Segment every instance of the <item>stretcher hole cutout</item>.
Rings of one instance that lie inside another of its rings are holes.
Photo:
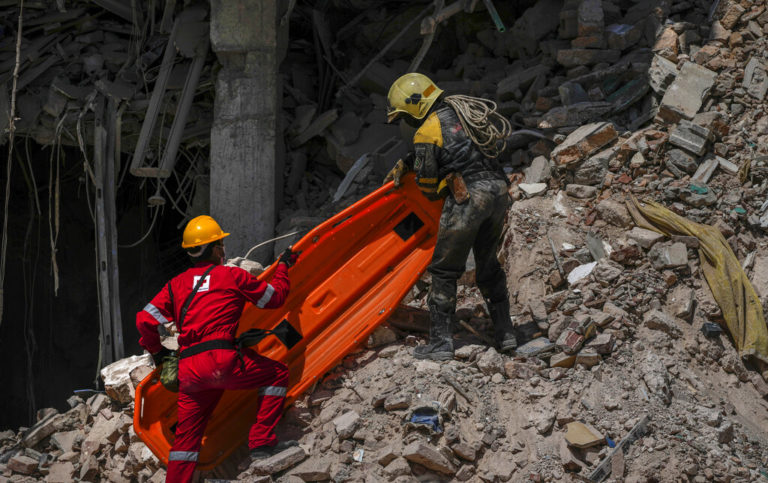
[[[312,309],[314,309],[316,313],[320,313],[326,306],[336,300],[336,295],[331,291],[326,291],[318,296],[315,300],[311,305]]]
[[[399,224],[394,227],[394,231],[405,241],[406,241],[417,232],[420,228],[424,226],[424,222],[414,213],[412,212],[402,220]]]

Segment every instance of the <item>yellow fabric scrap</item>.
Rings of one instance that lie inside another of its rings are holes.
[[[693,222],[670,211],[658,203],[650,201],[641,203],[633,196],[627,206],[637,225],[669,236],[674,235],[694,236],[700,241],[699,254],[702,270],[713,295],[721,309],[729,331],[742,359],[755,358],[764,364],[768,364],[768,330],[759,298],[729,245],[718,229],[714,227]]]

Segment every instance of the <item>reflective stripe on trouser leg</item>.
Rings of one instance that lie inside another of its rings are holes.
[[[279,420],[282,414],[283,405],[285,398],[284,396],[268,395],[258,396],[258,401],[259,408],[256,422],[251,427],[249,431],[249,448],[251,449],[262,446],[272,446],[277,443],[277,439],[273,431]]]
[[[255,423],[251,427],[249,433],[249,445],[251,449],[261,446],[272,446],[278,442],[273,430],[282,415],[282,409],[288,383],[288,369],[285,364],[260,355],[251,349],[247,348],[243,350],[243,365],[237,364],[233,372],[227,379],[225,387],[229,390],[254,390],[258,389],[260,394],[257,400],[259,407]]]
[[[179,392],[178,405],[178,420],[176,431],[175,440],[170,452],[167,470],[166,483],[186,483],[191,482],[198,458],[205,427],[211,415],[223,392],[222,390],[211,390],[193,393]]]
[[[259,388],[258,395],[261,396],[272,396],[285,397],[287,392],[287,388],[278,386],[270,386],[266,387]]]
[[[169,461],[176,461],[197,462],[199,457],[199,451],[171,451],[169,454]]]

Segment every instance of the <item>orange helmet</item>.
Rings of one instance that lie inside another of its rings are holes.
[[[207,244],[224,238],[231,233],[224,233],[218,223],[211,217],[206,215],[202,215],[190,220],[184,229],[182,247],[186,249]]]

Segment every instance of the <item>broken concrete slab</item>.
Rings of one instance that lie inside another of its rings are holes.
[[[670,313],[676,317],[686,320],[688,320],[693,314],[696,299],[695,292],[692,288],[681,284],[676,286],[672,292],[667,298],[667,306]]]
[[[306,460],[288,472],[289,475],[297,477],[306,482],[314,482],[325,481],[331,479],[331,461],[322,457],[313,457],[313,458]]]
[[[31,428],[26,432],[22,439],[22,445],[29,448],[33,448],[44,439],[57,431],[56,423],[58,414],[58,411],[54,411],[39,421]]]
[[[569,164],[584,159],[600,149],[614,141],[618,136],[613,124],[605,122],[597,122],[580,127],[567,136],[565,140],[553,150],[551,155],[556,164],[561,165]]]
[[[74,430],[70,431],[63,431],[54,433],[51,437],[51,443],[56,447],[65,453],[72,451],[75,444],[84,438],[84,432],[81,430]]]
[[[74,476],[75,472],[75,466],[70,462],[54,462],[48,469],[48,473],[45,478],[45,483],[69,483],[75,480]]]
[[[588,369],[597,365],[602,361],[602,357],[594,349],[585,348],[580,350],[576,356],[575,363],[577,365],[581,365],[586,366]]]
[[[262,475],[271,475],[289,468],[304,460],[307,456],[305,450],[299,446],[294,446],[265,459],[257,460],[251,464],[250,468],[255,474]]]
[[[627,238],[634,241],[644,249],[649,249],[656,243],[664,239],[665,235],[654,231],[638,227],[635,227],[627,233]]]
[[[530,357],[550,351],[555,348],[555,344],[545,337],[538,337],[518,347],[515,351],[516,355],[521,356]]]
[[[572,183],[566,186],[566,194],[575,198],[581,199],[585,199],[594,197],[597,193],[597,188],[593,186],[584,185]]]
[[[760,101],[764,99],[765,95],[768,90],[768,75],[766,72],[765,64],[756,57],[751,57],[744,70],[744,77],[742,83],[742,88],[746,90],[748,94]]]
[[[717,74],[711,70],[687,60],[683,65],[674,81],[666,91],[662,99],[657,118],[662,122],[675,123],[682,119],[692,119],[699,110],[714,84]]]
[[[653,52],[657,55],[673,62],[677,62],[678,52],[678,36],[674,29],[668,26],[657,39],[653,47]]]
[[[607,44],[609,49],[623,51],[636,44],[642,38],[642,29],[635,25],[625,24],[612,24],[606,27],[605,31],[607,38]]]
[[[719,165],[719,160],[715,156],[711,156],[704,160],[702,164],[701,163],[692,177],[690,182],[700,185],[706,185],[712,176]]]
[[[594,121],[602,118],[614,109],[614,105],[609,102],[582,102],[566,106],[561,106],[550,109],[538,122],[538,128],[547,129],[570,126],[578,126],[588,122]]]
[[[431,470],[450,475],[456,473],[456,467],[440,452],[433,447],[422,442],[416,441],[406,446],[403,450],[403,457],[410,461],[417,463]]]
[[[618,151],[618,147],[611,147],[595,154],[576,166],[573,175],[575,183],[585,185],[601,185],[605,178],[608,168],[610,162],[615,156]]]
[[[569,445],[582,449],[599,445],[605,443],[605,437],[591,425],[576,421],[567,424],[565,438]]]
[[[548,159],[543,156],[537,156],[532,161],[530,165],[523,170],[526,183],[534,184],[539,183],[546,183],[551,177],[551,170]]]
[[[572,285],[588,277],[592,273],[596,266],[598,262],[593,261],[585,264],[579,265],[574,268],[568,273],[567,280],[570,285]]]
[[[707,185],[692,183],[686,188],[682,189],[679,193],[679,198],[692,207],[697,208],[708,206],[711,206],[717,203],[717,197],[715,194]]]
[[[581,348],[584,342],[584,336],[573,329],[567,328],[561,333],[556,342],[557,347],[565,353],[568,354],[576,354]]]
[[[111,398],[123,404],[126,404],[134,400],[135,395],[135,385],[131,377],[131,372],[140,367],[154,368],[154,363],[150,354],[142,354],[129,357],[115,362],[103,368],[100,372],[105,388],[107,395]]]
[[[610,199],[604,199],[597,204],[596,209],[599,217],[609,223],[616,226],[623,227],[628,227],[632,225],[633,221],[627,209],[623,203]]]
[[[682,119],[676,127],[671,132],[669,138],[669,142],[674,145],[700,156],[705,153],[711,132],[710,130],[686,120]]]
[[[32,458],[23,454],[22,454],[11,457],[7,464],[7,468],[13,472],[25,475],[33,475],[37,470],[39,462]]]
[[[688,263],[687,248],[683,243],[677,242],[673,243],[655,244],[649,251],[648,256],[653,266],[658,270],[669,268],[677,268],[687,266]]]
[[[528,197],[532,197],[544,194],[548,187],[546,183],[519,183],[518,188]]]
[[[358,423],[360,419],[360,416],[355,410],[349,411],[339,416],[333,420],[335,430],[341,440],[346,439],[352,436],[357,428]]]
[[[727,8],[720,19],[720,22],[724,28],[730,30],[734,28],[742,15],[747,10],[737,2],[728,2]]]
[[[666,165],[676,176],[681,178],[687,174],[694,174],[699,166],[693,156],[679,149],[672,149],[668,151]]]
[[[550,367],[555,367],[570,368],[575,364],[576,356],[575,354],[558,353],[554,355],[550,358]]]
[[[739,166],[723,158],[716,156],[718,163],[718,167],[724,171],[729,174],[734,175],[738,174],[739,170]]]
[[[602,355],[609,354],[613,351],[615,343],[615,338],[613,334],[609,333],[600,333],[585,345],[585,349],[591,349],[596,353]],[[578,357],[577,359],[576,363],[579,363]]]
[[[667,314],[659,310],[654,309],[645,313],[643,317],[644,324],[651,329],[659,330],[674,338],[678,338],[682,335],[681,326],[674,317]]]

